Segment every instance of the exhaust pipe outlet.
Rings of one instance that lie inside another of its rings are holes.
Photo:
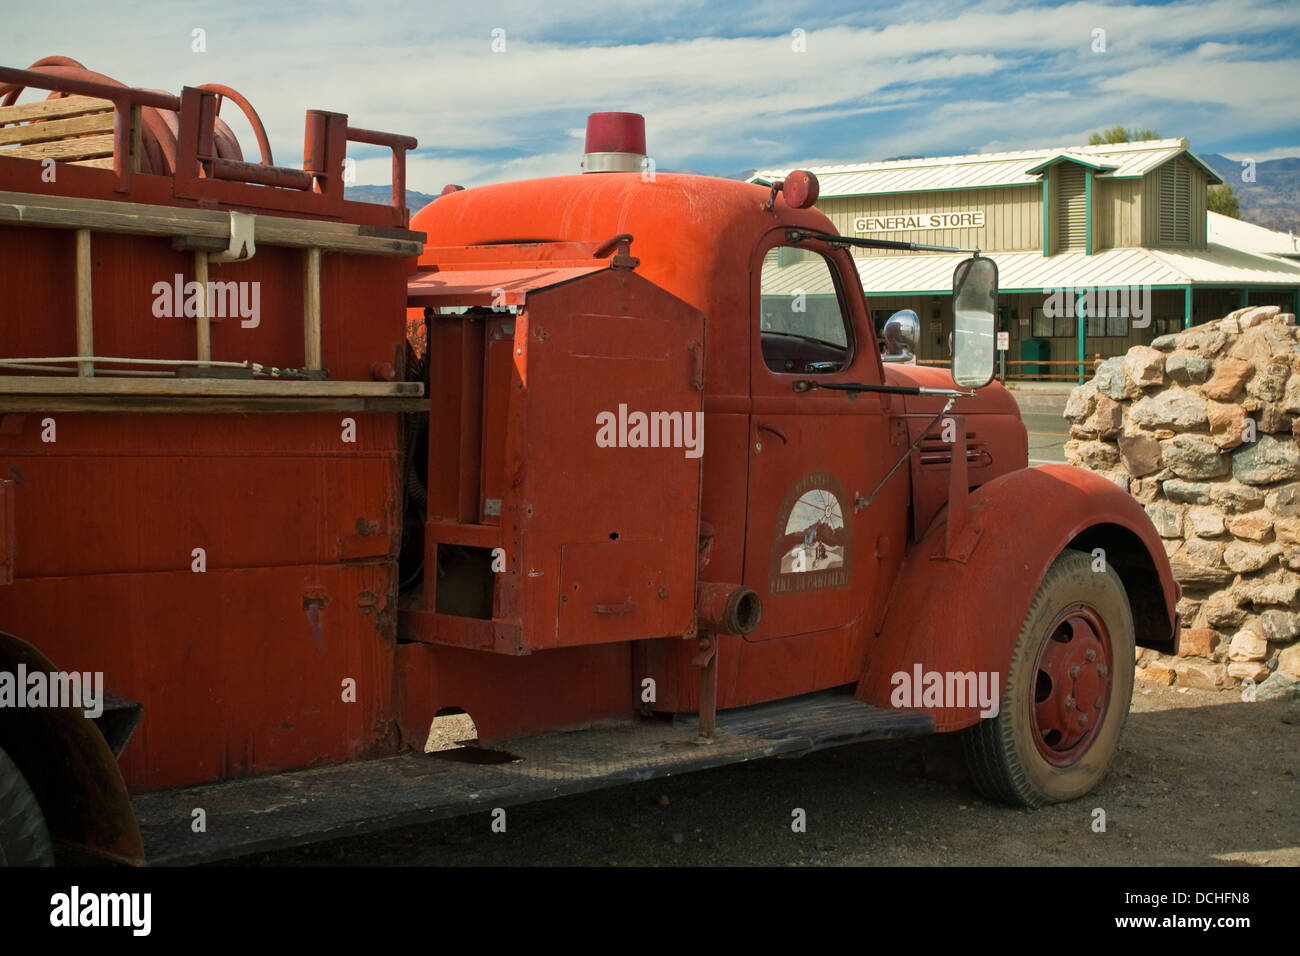
[[[739,585],[699,582],[697,586],[696,608],[698,627],[719,633],[737,635],[750,634],[760,623],[762,611],[761,600],[755,590]]]

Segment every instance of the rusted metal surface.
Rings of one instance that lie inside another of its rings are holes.
[[[1086,752],[1104,721],[1110,703],[1115,663],[1108,629],[1104,620],[1096,610],[1084,605],[1075,605],[1061,611],[1045,631],[1045,637],[1035,664],[1035,673],[1040,674],[1032,716],[1033,739],[1043,757],[1054,766],[1068,766],[1078,761]]]
[[[915,712],[868,708],[843,693],[719,714],[712,744],[698,745],[699,725],[689,716],[674,722],[624,720],[572,731],[501,742],[496,749],[507,762],[473,763],[448,760],[432,754],[410,754],[366,763],[310,770],[137,797],[135,803],[151,864],[188,864],[302,844],[315,839],[343,837],[582,792],[586,790],[695,771],[770,756],[795,756],[833,745],[932,733],[931,720]],[[187,822],[195,805],[207,809],[208,833],[193,834]]]

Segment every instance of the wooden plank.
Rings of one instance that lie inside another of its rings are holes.
[[[94,168],[109,169],[114,169],[116,164],[113,156],[84,160],[71,161],[69,165],[76,165]]]
[[[114,124],[113,113],[100,113],[63,119],[0,128],[0,146],[7,146],[15,144],[31,144],[54,141],[74,136],[81,136],[92,133],[112,132]]]
[[[255,395],[341,397],[419,396],[423,394],[423,384],[418,382],[321,381],[174,378],[154,379],[4,375],[0,377],[0,395],[55,395],[64,394],[116,396],[120,395],[203,396],[251,396]]]
[[[207,309],[208,269],[208,253],[200,250],[194,254],[194,280],[205,293],[198,297],[196,320],[196,358],[201,361],[211,361],[210,325]]]
[[[229,239],[229,213],[219,211],[24,193],[0,192],[0,222],[51,228],[90,228],[96,231],[204,239]],[[256,221],[256,239],[259,244],[373,255],[416,256],[423,250],[424,233],[407,231],[405,240],[390,236],[365,236],[358,225],[259,215]]]
[[[305,368],[313,370],[321,369],[321,330],[320,275],[321,253],[320,248],[308,248],[304,255],[303,291],[304,313],[304,336]]]
[[[112,111],[114,106],[111,100],[79,95],[65,97],[9,106],[0,108],[0,124],[16,123],[37,119],[45,119],[86,114],[91,112]]]
[[[93,334],[91,236],[89,229],[79,229],[75,234],[75,303],[77,355],[90,356],[94,354]],[[91,361],[78,362],[78,376],[92,377],[94,367]]]
[[[233,414],[339,412],[413,413],[428,412],[431,404],[427,398],[380,396],[325,397],[259,396],[230,397],[208,396],[104,396],[82,395],[41,396],[0,394],[0,413],[25,413],[36,414],[65,412],[194,414],[213,413]]]
[[[8,147],[0,152],[0,156],[34,159],[50,158],[60,160],[91,158],[113,154],[114,136],[110,134],[87,136],[74,139],[50,143]]]

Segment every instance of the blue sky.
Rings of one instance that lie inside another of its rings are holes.
[[[1015,149],[1083,142],[1089,131],[1113,124],[1152,127],[1165,137],[1186,136],[1196,151],[1260,160],[1300,154],[1300,2],[1030,3],[1010,0],[877,3],[788,0],[716,3],[676,0],[618,4],[614,0],[330,3],[288,2],[186,4],[145,0],[125,8],[89,2],[6,3],[0,63],[22,67],[45,55],[62,54],[133,85],[174,90],[211,81],[233,86],[251,99],[268,128],[279,164],[299,164],[305,108],[347,112],[353,125],[409,133],[422,144],[409,163],[410,188],[433,193],[450,181],[469,185],[578,171],[586,114],[600,109],[644,112],[649,150],[658,167],[725,175],[752,168]],[[378,150],[357,146],[358,182],[388,182],[388,163]],[[223,111],[251,156],[256,146],[231,103]],[[504,30],[505,51],[493,52],[493,30]],[[195,29],[203,29],[206,51],[192,50]]]

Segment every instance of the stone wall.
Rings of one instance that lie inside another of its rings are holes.
[[[1163,540],[1173,570],[1184,591],[1180,606],[1183,628],[1177,657],[1144,650],[1137,661],[1139,679],[1216,689],[1253,681],[1259,697],[1292,696],[1300,687],[1300,452],[1296,431],[1300,415],[1300,333],[1292,316],[1270,306],[1237,310],[1223,319],[1159,338],[1099,364],[1093,380],[1073,390],[1064,413],[1072,425],[1065,449],[1068,462],[1108,476],[1143,505]]]

